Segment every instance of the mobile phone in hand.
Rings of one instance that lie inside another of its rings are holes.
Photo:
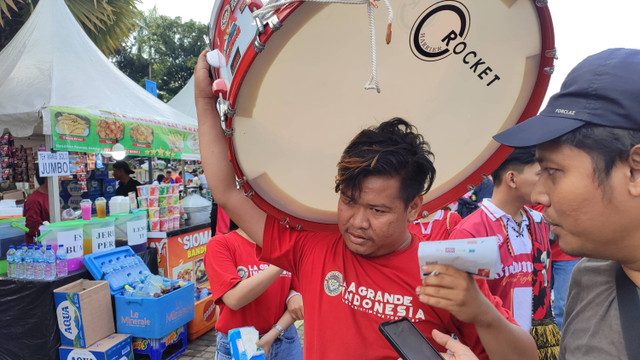
[[[397,320],[380,323],[379,330],[400,356],[405,360],[445,360],[425,337],[408,318],[404,317]]]

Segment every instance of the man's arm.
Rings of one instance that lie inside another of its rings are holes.
[[[538,352],[534,339],[523,329],[507,320],[489,300],[486,296],[493,296],[489,293],[484,294],[479,288],[472,276],[451,266],[445,265],[426,265],[421,268],[424,273],[434,273],[437,269],[437,275],[425,277],[422,286],[417,289],[420,301],[429,305],[447,310],[460,321],[474,324],[479,338],[490,359],[494,360],[505,359],[513,359],[515,355],[520,360],[530,359],[534,360],[538,358]]]
[[[229,160],[227,143],[220,124],[220,118],[216,109],[216,100],[213,95],[211,87],[212,83],[209,77],[209,66],[206,60],[206,52],[201,52],[194,72],[195,86],[195,100],[198,122],[198,131],[202,162],[206,177],[213,196],[217,204],[222,207],[239,227],[243,229],[258,246],[262,247],[263,234],[266,218],[266,214],[257,207],[251,200],[244,196],[242,191],[237,190],[235,184],[235,176],[232,165]]]

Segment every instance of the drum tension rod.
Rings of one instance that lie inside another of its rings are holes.
[[[219,97],[216,106],[219,113],[220,117],[221,126],[226,137],[230,137],[233,136],[234,128],[228,129],[226,125],[228,118],[235,114],[235,110],[230,107],[230,103],[222,97],[222,94],[219,94]]]
[[[253,46],[256,53],[260,53],[264,49],[265,45],[264,43],[260,41],[259,36],[263,33],[265,29],[265,25],[269,25],[274,32],[279,30],[283,26],[276,15],[271,15],[265,22],[259,17],[255,17],[255,22],[257,27],[256,32],[254,39]]]

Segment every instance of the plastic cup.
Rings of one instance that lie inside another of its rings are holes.
[[[148,197],[149,195],[149,191],[150,189],[148,185],[139,185],[141,186],[137,186],[137,192],[139,197]]]
[[[156,232],[160,231],[160,220],[158,219],[149,219],[149,230],[152,231]]]
[[[166,218],[164,219],[160,219],[160,231],[164,232],[169,231],[169,224],[171,223],[170,219],[166,219]]]
[[[149,197],[148,200],[149,200],[148,207],[151,208],[155,208],[159,207],[159,198],[157,197]]]
[[[160,211],[160,209],[158,208],[149,208],[148,210],[147,208],[148,214],[148,218],[151,219],[159,219]]]
[[[171,201],[170,196],[159,196],[158,199],[158,206],[161,207],[166,207],[168,204],[169,206],[169,201]]]
[[[91,220],[92,207],[92,203],[91,200],[87,199],[83,199],[80,203],[82,218],[82,220]]]
[[[168,195],[170,191],[170,186],[172,185],[167,184],[163,184],[159,186],[159,196],[161,196]]]
[[[95,202],[97,217],[101,219],[106,217],[106,206],[107,202],[105,198],[101,197],[100,197],[95,200]]]
[[[141,209],[146,209],[149,207],[148,204],[148,198],[146,197],[138,197],[137,202],[138,200],[138,208]]]
[[[159,190],[160,186],[158,185],[150,185],[149,188],[149,196],[159,196]]]

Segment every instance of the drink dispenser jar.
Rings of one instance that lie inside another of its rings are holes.
[[[113,217],[100,219],[93,219],[84,223],[83,230],[83,239],[84,255],[95,253],[115,248],[115,222]]]
[[[41,227],[41,234],[38,238],[39,242],[44,245],[51,244],[55,252],[58,248],[58,244],[63,244],[67,254],[67,263],[69,272],[77,270],[83,266],[82,260],[84,255],[83,236],[83,226],[88,221],[80,220],[67,221],[49,224],[45,226]]]
[[[141,252],[147,249],[147,217],[145,211],[138,211],[140,212],[129,214],[119,214],[111,217],[115,219],[115,228],[116,246],[129,245],[135,253]]]

